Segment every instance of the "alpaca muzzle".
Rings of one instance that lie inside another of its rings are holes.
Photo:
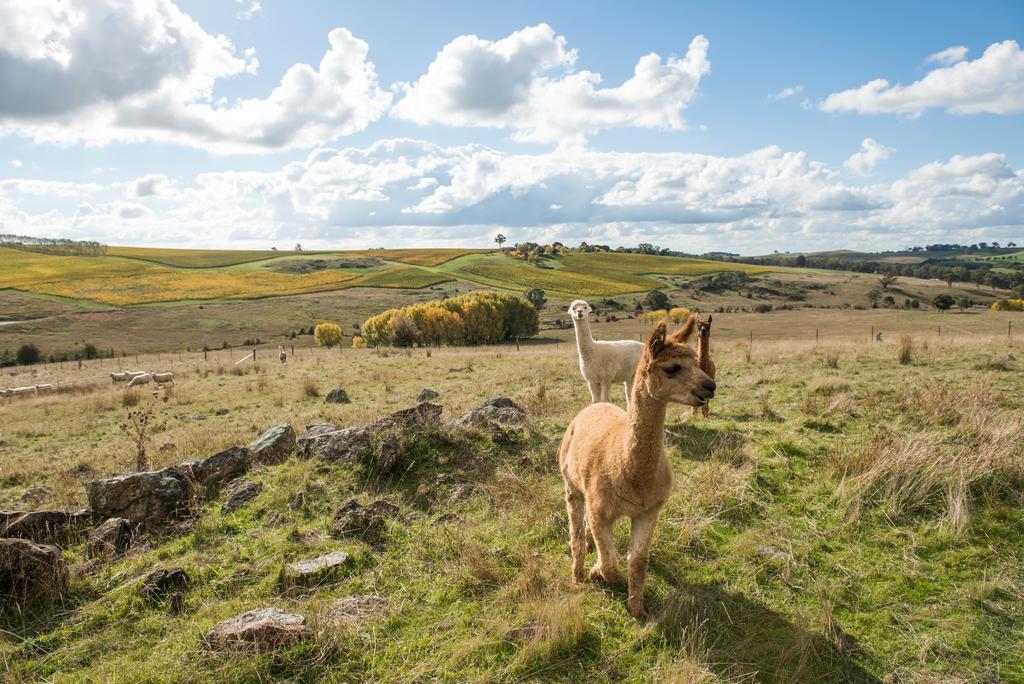
[[[715,381],[709,378],[709,379],[702,381],[694,393],[706,403],[713,398],[716,390],[716,385]]]

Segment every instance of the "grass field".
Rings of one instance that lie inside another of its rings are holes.
[[[563,429],[589,399],[570,344],[385,353],[299,349],[283,368],[270,359],[234,367],[235,353],[141,358],[137,366],[176,372],[179,382],[155,408],[163,428],[154,436],[152,452],[158,468],[247,441],[273,423],[359,425],[411,404],[424,386],[437,391],[449,419],[494,395],[510,395],[531,415],[530,431],[501,444],[487,434],[444,429],[404,434],[402,467],[386,478],[360,466],[296,460],[249,474],[265,490],[235,514],[220,513],[221,495],[204,505],[195,524],[146,539],[124,557],[108,563],[84,560],[81,543],[65,551],[72,568],[71,592],[57,611],[3,616],[0,670],[8,681],[99,681],[125,678],[141,681],[262,681],[283,677],[299,681],[471,681],[930,682],[1019,681],[1024,675],[1024,445],[1018,438],[1024,411],[1019,346],[985,333],[936,338],[930,320],[974,320],[973,330],[996,329],[1006,316],[808,310],[715,316],[714,346],[720,386],[708,420],[690,418],[689,409],[671,408],[668,422],[674,489],[655,536],[648,587],[652,622],[640,626],[627,617],[624,586],[570,585],[566,525],[556,453]],[[100,379],[111,361],[83,368],[40,366],[34,379],[80,383],[71,393],[0,403],[0,502],[13,508],[30,488],[47,485],[39,506],[74,507],[83,503],[83,481],[126,470],[133,457],[117,426],[124,416],[125,390]],[[312,640],[275,654],[217,655],[202,647],[202,635],[220,619],[267,604],[304,615],[315,630]],[[389,499],[400,508],[378,545],[329,536],[332,512],[351,496]],[[282,589],[277,579],[284,563],[341,549],[356,560],[337,580],[306,590]],[[179,610],[139,599],[138,584],[153,568],[182,566],[193,580]],[[851,336],[872,316],[889,316],[886,330],[920,316],[909,365],[900,365],[895,333],[872,345]],[[334,600],[367,593],[384,596],[391,606],[379,619],[341,627],[331,619]],[[329,406],[307,389],[346,388],[353,403]],[[801,335],[772,341],[763,327],[749,348],[744,328],[758,323]],[[537,636],[524,643],[506,635],[528,621],[539,624]],[[832,316],[826,339],[816,344],[804,334],[827,316]],[[633,324],[601,324],[594,330],[604,338]],[[992,361],[1006,352],[1019,359],[1006,367]],[[470,485],[468,498],[452,498],[459,485]],[[616,536],[621,552],[627,538],[624,525]]]
[[[204,250],[110,246],[107,251],[107,255],[147,261],[180,268],[215,268],[268,259],[281,256],[282,252],[270,250]]]

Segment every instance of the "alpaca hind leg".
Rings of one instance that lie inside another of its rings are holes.
[[[569,522],[570,548],[573,561],[573,581],[581,584],[584,580],[584,568],[587,549],[586,537],[587,533],[585,518],[585,502],[582,492],[566,481],[565,486],[565,496]]]
[[[648,566],[650,547],[658,515],[658,511],[642,513],[633,517],[632,521],[629,550],[627,559],[628,567],[628,604],[630,612],[634,619],[641,620],[646,618],[648,614],[644,605],[644,594],[643,590]]]
[[[611,583],[617,581],[620,575],[614,543],[613,530],[613,521],[606,521],[599,518],[588,511],[590,527],[597,549],[598,558],[590,573],[591,579],[600,580]]]
[[[607,403],[611,403],[611,384],[607,382],[601,384],[601,401]]]

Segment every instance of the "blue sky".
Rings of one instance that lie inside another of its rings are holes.
[[[116,243],[224,247],[303,243],[344,246],[486,244],[499,229],[515,239],[656,243],[692,252],[888,248],[941,240],[1009,239],[1024,237],[1024,56],[1021,52],[1024,4],[1018,2],[924,3],[539,3],[370,3],[228,0],[139,0],[130,9],[112,0],[81,5],[97,17],[73,20],[39,5],[0,0],[13,40],[0,29],[0,80],[13,100],[0,108],[0,231],[83,237]],[[330,50],[343,66],[308,90],[276,102],[271,94],[296,63],[317,68]],[[649,52],[652,77],[616,94]],[[352,73],[370,79],[362,89],[343,85]],[[327,34],[338,27],[349,32],[333,46]],[[584,71],[601,75],[583,84],[572,78]],[[890,82],[880,90],[863,89],[876,78]],[[241,98],[258,103],[247,113],[236,106]],[[118,22],[118,41],[108,37],[112,20]],[[445,78],[426,79],[432,63]],[[101,74],[112,69],[121,77],[113,84]]]

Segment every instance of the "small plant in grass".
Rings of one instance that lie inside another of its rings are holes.
[[[314,378],[307,376],[303,379],[303,392],[305,396],[313,398],[319,397],[321,393],[318,384]]]
[[[150,464],[148,456],[148,451],[153,432],[159,432],[165,425],[156,419],[156,403],[157,393],[155,389],[153,395],[154,400],[146,403],[137,408],[127,407],[125,420],[119,425],[120,429],[129,439],[135,452],[135,470],[140,471],[149,470]]]
[[[901,365],[910,365],[913,361],[913,339],[908,335],[901,335],[899,342],[898,358]]]

